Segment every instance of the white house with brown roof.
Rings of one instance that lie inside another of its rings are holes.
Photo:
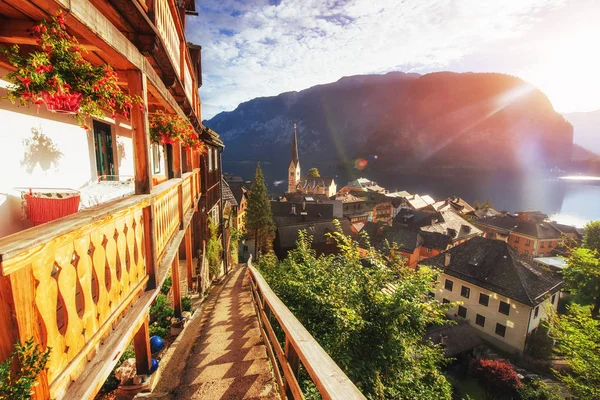
[[[480,237],[476,237],[441,254],[423,261],[420,265],[428,265],[442,270],[434,295],[437,300],[444,303],[450,302],[458,304],[448,312],[451,317],[466,321],[477,329],[483,339],[506,351],[517,353],[522,353],[525,349],[527,338],[547,316],[549,309],[557,308],[563,282],[557,274],[532,262],[515,251],[506,242]]]

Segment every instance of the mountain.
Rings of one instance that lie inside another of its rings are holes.
[[[592,112],[586,112],[568,113],[562,115],[574,126],[574,143],[580,145],[580,146],[597,154],[600,154],[600,109]]]
[[[405,171],[438,171],[442,168],[473,168],[489,170],[515,170],[560,165],[570,161],[571,153],[563,150],[572,148],[573,136],[572,126],[559,114],[555,112],[549,100],[542,92],[516,77],[492,73],[462,73],[440,72],[423,75],[393,72],[383,75],[366,75],[345,77],[334,83],[316,86],[299,92],[289,92],[271,97],[257,98],[241,104],[234,111],[221,113],[204,123],[220,134],[226,145],[227,159],[231,161],[250,161],[267,160],[286,169],[289,164],[293,125],[297,123],[300,158],[304,170],[315,165],[326,172],[341,165],[349,166],[361,159],[367,160],[370,166]]]

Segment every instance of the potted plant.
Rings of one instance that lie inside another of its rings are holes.
[[[172,144],[178,141],[182,141],[184,146],[197,146],[196,141],[199,141],[193,127],[186,119],[178,115],[168,114],[160,110],[149,115],[150,135],[152,144]],[[196,139],[191,139],[193,135]]]
[[[104,117],[106,111],[114,115],[116,110],[127,117],[131,108],[136,103],[141,105],[141,98],[125,94],[119,87],[115,71],[108,65],[95,66],[84,58],[85,50],[81,47],[76,38],[67,33],[63,15],[61,11],[58,15],[42,22],[32,29],[37,38],[38,50],[22,56],[18,45],[0,48],[15,69],[6,76],[11,85],[9,89],[9,98],[14,101],[19,100],[22,105],[34,104],[38,105],[45,104],[48,110],[53,112],[73,115],[86,130],[85,121],[87,117]]]

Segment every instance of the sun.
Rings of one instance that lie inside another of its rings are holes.
[[[600,52],[591,45],[600,35],[600,27],[581,29],[574,28],[570,31],[566,31],[558,39],[554,38],[539,49],[537,62],[519,75],[545,92],[550,99],[555,109],[560,112],[587,111],[600,108]]]

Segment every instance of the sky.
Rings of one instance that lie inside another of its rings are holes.
[[[220,112],[234,110],[240,102],[336,81],[344,76],[363,74],[380,74],[392,71],[425,73],[443,70],[462,72],[501,72],[521,77],[544,91],[558,112],[592,111],[600,107],[600,0],[202,0],[197,2],[198,17],[187,17],[187,40],[202,46],[203,85],[200,91],[204,119],[208,119]]]

